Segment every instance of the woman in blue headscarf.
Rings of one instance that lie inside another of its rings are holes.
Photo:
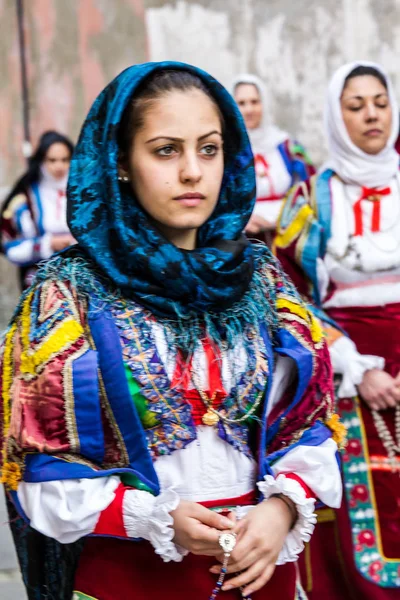
[[[40,271],[33,286],[23,296],[4,339],[1,364],[4,435],[2,477],[15,508],[27,524],[16,537],[25,581],[38,597],[45,592],[61,599],[94,598],[100,600],[128,598],[215,598],[222,588],[226,600],[242,597],[301,599],[294,563],[313,530],[315,499],[336,507],[340,505],[341,487],[336,454],[342,431],[333,412],[330,363],[319,323],[306,309],[265,246],[251,245],[242,234],[254,207],[255,179],[251,149],[240,113],[228,92],[208,74],[182,63],[151,63],[128,68],[104,89],[88,114],[71,165],[68,193],[68,223],[79,245],[51,259]],[[33,581],[28,537],[40,531],[43,551],[41,577]]]

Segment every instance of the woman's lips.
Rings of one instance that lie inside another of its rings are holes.
[[[173,199],[177,201],[182,205],[188,207],[194,207],[198,206],[205,197],[204,195],[200,193],[195,193],[189,192],[175,198]]]
[[[382,130],[378,129],[370,129],[364,133],[365,136],[372,137],[376,137],[381,135],[382,134]]]

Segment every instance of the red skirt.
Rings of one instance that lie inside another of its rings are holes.
[[[74,589],[97,600],[208,600],[215,585],[217,577],[209,572],[209,568],[215,564],[215,558],[188,554],[181,563],[170,562],[166,563],[156,554],[149,543],[107,538],[93,537],[86,540],[76,576]],[[260,591],[251,595],[254,600],[296,600],[296,569],[293,562],[283,566],[277,567],[269,583]],[[238,600],[242,597],[239,589],[227,592],[221,592],[221,600]]]
[[[218,577],[210,573],[209,569],[216,564],[216,558],[189,554],[180,562],[165,562],[157,555],[149,542],[139,542],[101,537],[87,538],[80,560],[76,576],[74,589],[97,600],[160,600],[206,600],[210,597]],[[280,600],[297,600],[297,573],[295,565],[291,563],[277,568],[270,581],[262,590],[251,595],[254,600],[270,600],[279,596]],[[238,498],[221,501],[210,501],[201,503],[209,509],[221,507],[221,502],[230,506],[255,504],[255,494],[251,492]],[[242,597],[239,589],[227,592],[221,592],[221,600],[237,600]]]
[[[356,563],[355,556],[356,547],[349,515],[349,508],[346,497],[340,509],[336,511],[324,510],[320,512],[320,519],[311,541],[299,561],[303,586],[310,600],[400,600],[400,570],[399,572],[398,587],[383,587],[379,569],[386,559],[400,560],[400,470],[393,473],[384,463],[387,453],[377,433],[369,408],[361,400],[359,415],[364,428],[370,462],[367,468],[371,471],[372,490],[361,489],[361,495],[375,496],[382,554],[375,562],[375,583],[361,573]],[[355,307],[329,310],[329,314],[349,335],[356,345],[360,353],[385,357],[385,369],[394,377],[400,372],[400,303],[377,307]],[[357,440],[349,440],[348,445],[343,455],[343,460],[352,461],[359,449]],[[393,409],[380,412],[393,436],[395,428]],[[355,400],[349,399],[339,401],[339,408],[347,402],[351,405]]]

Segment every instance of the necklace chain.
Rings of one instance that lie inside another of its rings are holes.
[[[217,410],[212,406],[218,393],[215,391],[210,399],[200,385],[196,385],[194,374],[194,370],[192,370],[191,377],[193,385],[207,409],[207,411],[203,417],[204,424],[209,425],[216,425],[219,420],[229,423],[242,423],[255,413],[261,403],[264,394],[264,390],[260,391],[257,396],[255,401],[248,411],[245,412],[242,416],[235,419],[230,419]],[[129,308],[124,300],[123,305],[126,310],[126,316],[134,334],[135,342],[140,354],[142,364],[146,374],[154,390],[159,396],[170,407],[172,412],[176,412],[155,384],[147,365],[143,357],[144,355],[137,330],[131,318]],[[257,364],[255,370],[256,374],[257,368],[259,358],[257,352]]]
[[[203,420],[204,424],[215,424],[220,420],[224,422],[233,424],[240,423],[245,421],[254,414],[260,405],[264,392],[263,390],[258,393],[255,401],[248,411],[247,411],[240,417],[233,419],[227,417],[212,406],[216,396],[215,392],[211,398],[208,397],[206,393],[198,384],[195,380],[194,373],[192,373],[192,382],[207,410]],[[213,415],[214,419],[210,416]]]
[[[394,461],[396,454],[400,454],[400,405],[397,405],[395,411],[395,439],[394,439],[381,414],[377,411],[372,411],[373,420],[379,437],[387,452],[388,456],[391,461]]]
[[[239,417],[231,419],[214,408],[213,406],[217,393],[214,393],[210,399],[204,390],[203,390],[196,377],[195,369],[192,369],[191,376],[192,384],[198,393],[207,410],[202,419],[203,423],[207,425],[216,425],[220,420],[227,423],[234,424],[242,423],[255,413],[260,405],[264,394],[264,390],[259,392],[252,406]],[[255,337],[256,353],[256,365],[254,371],[254,377],[258,370],[260,354],[258,349],[257,336]],[[254,378],[253,378],[243,395],[246,395],[250,386],[253,384]],[[228,369],[230,364],[228,360]]]

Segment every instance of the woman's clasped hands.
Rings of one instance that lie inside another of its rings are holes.
[[[195,502],[181,501],[177,509],[170,514],[174,517],[175,543],[183,547],[193,554],[213,556],[220,562],[209,570],[217,576],[220,572],[224,556],[219,543],[219,538],[222,532],[232,532],[236,534],[236,545],[230,556],[227,573],[233,575],[230,579],[226,579],[222,589],[224,591],[240,587],[244,596],[250,595],[263,587],[269,580],[273,574],[278,556],[282,548],[292,523],[292,514],[287,505],[278,498],[273,497],[251,509],[245,517],[238,521],[234,513],[230,513],[227,518],[212,511]]]

